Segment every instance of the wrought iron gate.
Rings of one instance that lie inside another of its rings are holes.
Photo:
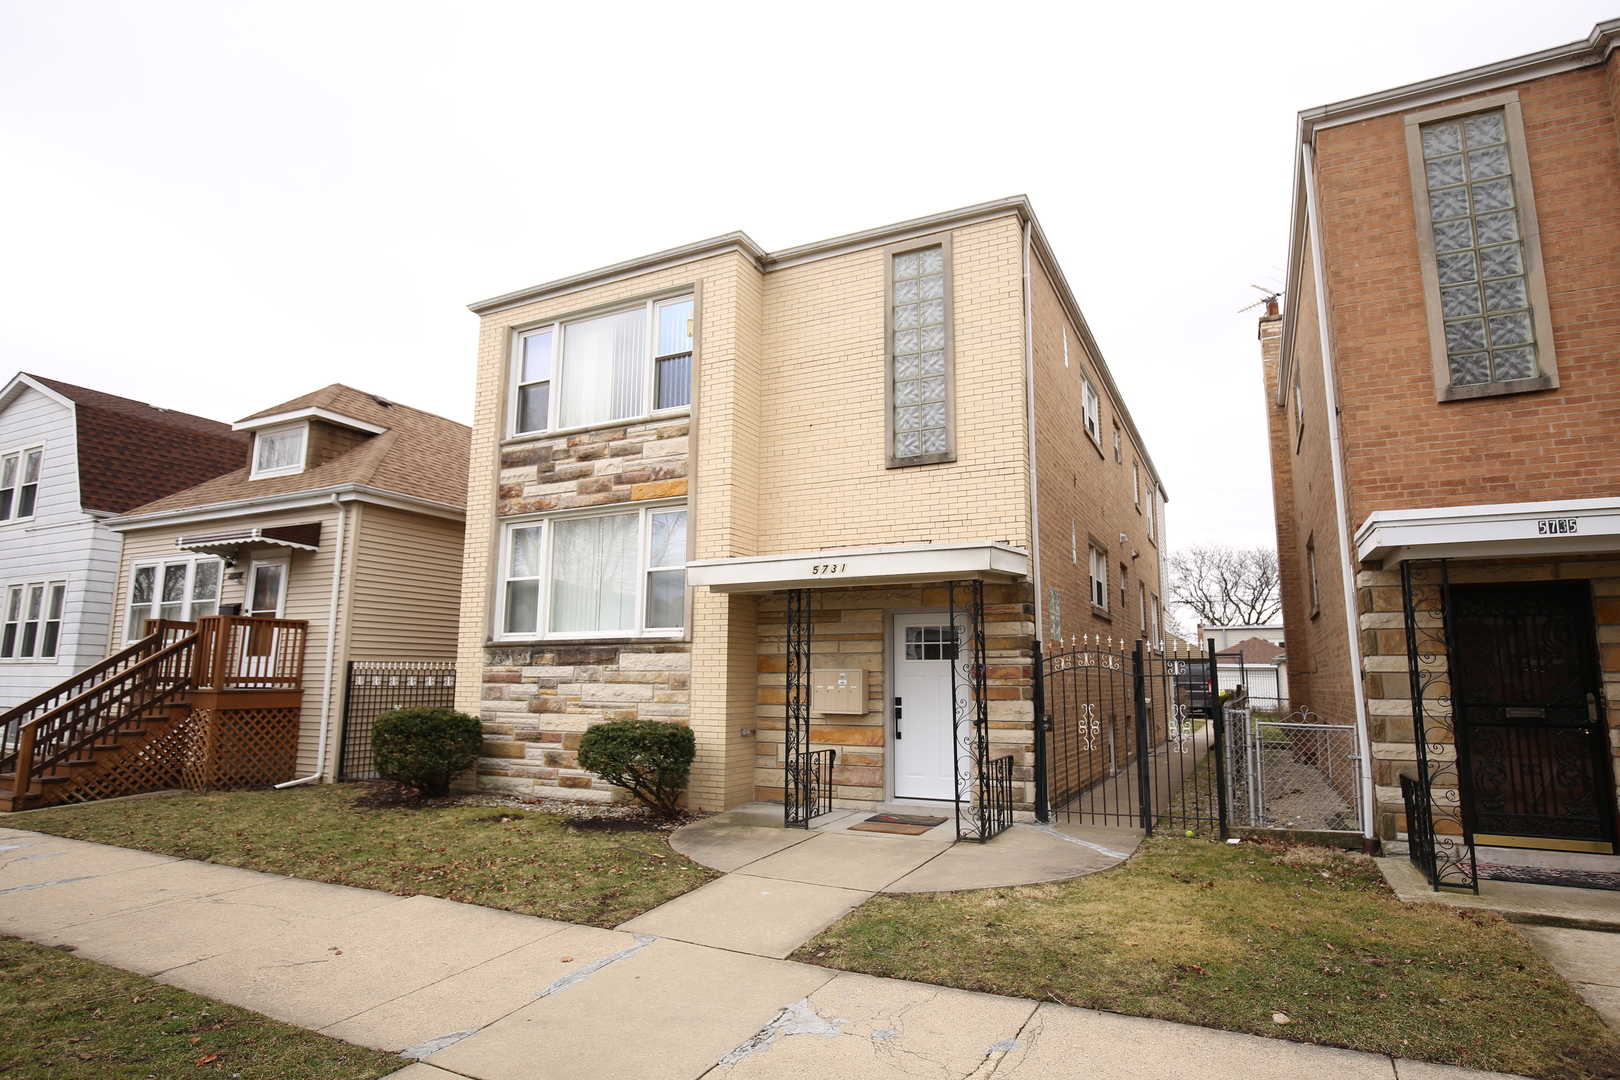
[[[1148,647],[1139,640],[1128,653],[1125,641],[1082,634],[1078,640],[1062,640],[1050,656],[1036,648],[1037,820],[1136,828],[1151,834],[1158,828],[1218,831],[1224,839],[1227,828],[1223,711],[1213,643],[1204,652],[1188,646]]]
[[[808,828],[813,818],[831,811],[833,750],[812,751],[810,725],[811,699],[811,648],[812,634],[811,589],[787,591],[786,630],[786,667],[784,789],[784,826],[790,828]]]

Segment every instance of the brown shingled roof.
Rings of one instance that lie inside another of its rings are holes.
[[[1236,659],[1240,654],[1245,666],[1258,665],[1270,666],[1275,664],[1278,657],[1285,655],[1285,648],[1258,637],[1251,637],[1217,652],[1217,662],[1223,659]]]
[[[250,469],[245,467],[136,508],[141,513],[180,509],[356,484],[459,507],[466,504],[471,429],[465,425],[340,384],[336,384],[250,415],[244,421],[314,407],[389,429],[385,433],[368,438],[329,461],[296,475],[249,479]]]
[[[30,374],[32,379],[75,403],[80,500],[82,508],[119,513],[241,467],[247,458],[249,438],[221,422]]]

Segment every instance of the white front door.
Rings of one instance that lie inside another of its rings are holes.
[[[955,652],[954,635],[946,614],[894,615],[890,638],[894,691],[891,703],[894,735],[894,797],[948,801],[955,799],[951,665]]]
[[[243,613],[250,616],[280,618],[283,610],[289,565],[289,560],[261,561],[255,560],[252,565]]]

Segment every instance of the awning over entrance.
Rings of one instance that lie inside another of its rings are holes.
[[[185,550],[230,557],[244,547],[268,545],[308,551],[319,551],[321,522],[311,522],[272,527],[229,530],[183,536],[176,539],[176,547]]]
[[[1599,553],[1620,550],[1620,499],[1610,497],[1546,502],[1479,505],[1372,512],[1358,530],[1354,541],[1359,561],[1382,561],[1387,567],[1408,560]]]
[[[689,584],[708,587],[715,592],[767,592],[788,589],[861,585],[906,584],[959,580],[1010,582],[1029,576],[1029,553],[1002,542],[966,541],[962,542],[902,544],[775,555],[692,561],[686,564]]]

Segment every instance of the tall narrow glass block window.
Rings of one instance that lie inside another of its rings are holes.
[[[937,246],[895,255],[892,260],[892,342],[893,458],[901,459],[948,453],[949,445],[947,426],[946,287],[943,246]]]
[[[1460,386],[1534,378],[1539,372],[1521,226],[1503,111],[1495,111],[1455,120],[1426,124],[1420,130],[1451,385]]]
[[[691,399],[691,369],[694,333],[694,301],[690,298],[657,305],[658,333],[655,357],[655,409],[661,410],[688,405]]]
[[[684,625],[686,541],[686,512],[682,510],[650,514],[650,545],[645,627],[650,628],[676,628]]]
[[[518,389],[516,432],[521,433],[544,431],[549,427],[552,354],[554,331],[548,329],[522,338]]]

